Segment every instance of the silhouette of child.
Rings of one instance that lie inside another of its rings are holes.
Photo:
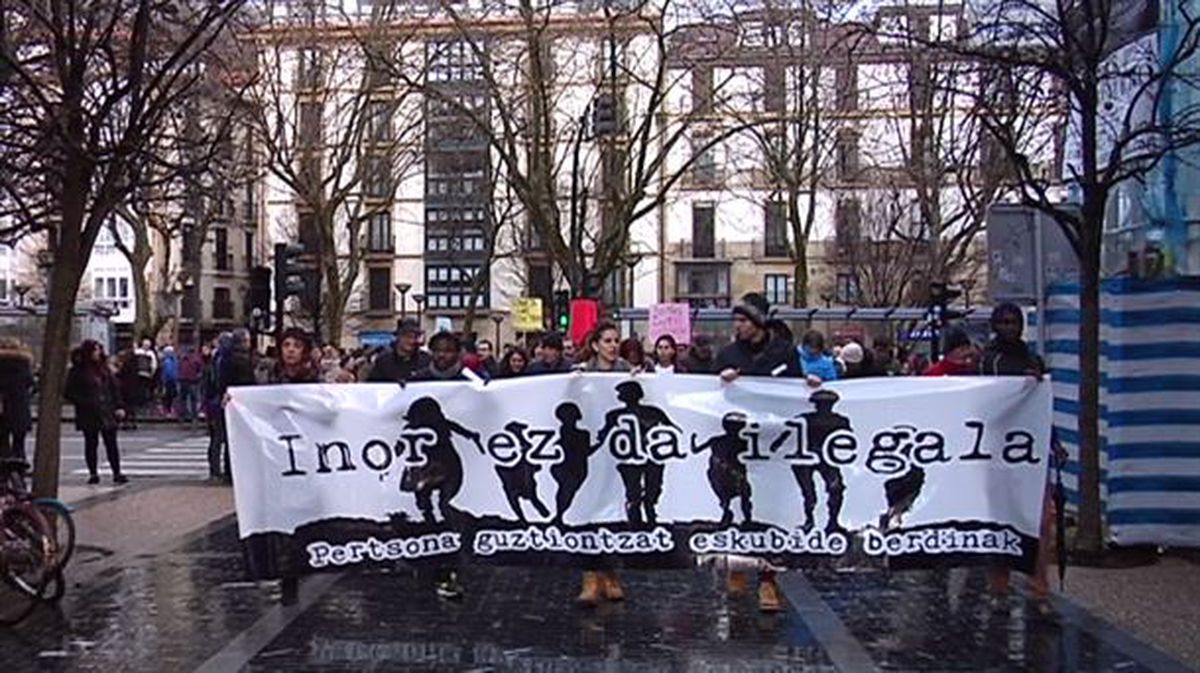
[[[453,435],[457,434],[474,442],[480,452],[484,453],[479,433],[465,428],[456,422],[446,418],[436,399],[425,397],[414,401],[408,409],[404,417],[407,428],[423,428],[433,430],[436,436],[435,444],[427,448],[427,461],[425,465],[405,468],[401,478],[401,489],[413,492],[424,519],[428,523],[436,522],[433,512],[433,492],[438,491],[438,508],[444,521],[449,520],[451,501],[461,489],[463,480],[463,464],[453,444]]]
[[[707,474],[712,490],[719,500],[723,511],[721,526],[732,524],[733,516],[731,504],[734,498],[740,498],[744,522],[751,522],[752,515],[751,487],[747,477],[747,469],[739,455],[748,450],[748,443],[740,434],[747,424],[747,417],[741,412],[729,412],[722,418],[724,434],[715,436],[697,446],[694,434],[692,438],[692,450],[693,454],[712,449]]]
[[[516,436],[521,448],[521,459],[513,466],[496,465],[495,470],[501,481],[506,498],[514,512],[522,523],[527,522],[520,504],[520,498],[528,499],[542,518],[549,517],[549,510],[541,501],[537,493],[536,474],[542,467],[528,461],[528,452],[532,447],[532,442],[525,436],[524,431],[529,425],[514,420],[505,426],[505,430]]]

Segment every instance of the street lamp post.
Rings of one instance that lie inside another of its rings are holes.
[[[500,348],[501,338],[501,325],[504,320],[504,315],[500,313],[494,313],[491,315],[491,319],[495,324],[495,341],[493,346],[494,352],[498,353]]]
[[[19,306],[24,307],[25,303],[25,296],[33,289],[29,284],[15,283],[12,287],[13,292],[18,295],[19,301]]]
[[[419,327],[423,330],[423,307],[426,300],[426,296],[420,293],[416,293],[412,296],[417,306],[417,319]]]
[[[402,282],[395,284],[395,288],[399,292],[401,297],[400,318],[403,321],[406,317],[406,298],[407,294],[411,288],[411,284]]]

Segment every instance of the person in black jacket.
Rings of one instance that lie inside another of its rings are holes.
[[[1013,303],[1005,302],[994,307],[990,321],[994,336],[993,340],[987,344],[979,361],[979,373],[983,375],[1023,375],[1039,377],[1044,373],[1044,365],[1041,359],[1033,353],[1022,337],[1024,329],[1024,319],[1021,309]]]
[[[994,307],[990,322],[995,338],[985,347],[978,366],[980,374],[997,376],[1029,376],[1040,379],[1045,371],[1044,363],[1029,347],[1022,337],[1024,329],[1024,317],[1020,307],[1006,301]],[[1047,564],[1051,554],[1050,543],[1054,539],[1053,528],[1055,521],[1054,502],[1047,487],[1043,502],[1039,549],[1034,572],[1030,582],[1031,592],[1040,609],[1046,609],[1049,593],[1049,584]],[[991,567],[988,572],[988,582],[993,604],[999,606],[1004,604],[1003,598],[1009,592],[1009,570],[1004,567]]]
[[[31,390],[34,384],[32,369],[32,354],[19,339],[4,337],[0,339],[0,458],[15,458],[26,461],[25,438],[32,425],[31,404]]]
[[[101,344],[93,340],[86,340],[72,354],[72,365],[67,377],[66,398],[75,406],[75,423],[78,430],[83,431],[85,460],[90,474],[88,484],[99,484],[98,465],[98,443],[103,440],[114,483],[123,484],[129,480],[121,472],[117,438],[118,424],[125,416],[125,409],[116,380],[109,368],[107,357]]]
[[[803,371],[795,347],[783,339],[773,338],[767,327],[767,312],[770,306],[758,293],[749,293],[743,299],[743,303],[733,309],[733,326],[736,340],[722,348],[717,355],[715,368],[723,380],[729,382],[741,375],[803,378]]]
[[[724,382],[732,382],[740,376],[764,376],[794,378],[805,378],[797,349],[785,339],[774,337],[768,327],[769,302],[757,293],[749,293],[743,297],[742,303],[733,309],[734,342],[722,348],[718,354],[715,368]],[[779,612],[783,607],[781,595],[773,570],[760,570],[758,594],[760,610],[764,612]],[[729,593],[738,594],[744,590],[747,579],[745,572],[733,571],[729,578]],[[818,378],[814,385],[821,384]]]
[[[527,374],[534,375],[560,373],[566,373],[574,370],[574,362],[564,354],[564,338],[559,332],[550,332],[541,339],[541,346],[538,357],[527,368]]]
[[[400,320],[397,326],[396,338],[392,348],[377,357],[367,377],[367,382],[379,382],[402,383],[412,379],[414,372],[430,366],[430,355],[419,349],[421,330],[416,320],[409,318]]]

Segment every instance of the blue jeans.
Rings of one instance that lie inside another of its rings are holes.
[[[178,404],[182,419],[189,422],[196,420],[200,401],[200,383],[197,381],[179,381],[179,395]]]

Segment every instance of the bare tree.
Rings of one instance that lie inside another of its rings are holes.
[[[412,88],[391,75],[386,68],[408,41],[371,17],[359,24],[359,40],[335,35],[335,25],[347,17],[338,13],[326,14],[323,3],[316,4],[305,20],[275,24],[273,18],[260,28],[260,66],[264,74],[250,94],[255,117],[254,125],[268,171],[296,196],[299,239],[317,264],[321,283],[319,310],[322,335],[332,344],[340,342],[348,301],[362,271],[364,261],[377,242],[369,241],[370,218],[389,215],[399,185],[420,163],[421,106]]]
[[[602,10],[575,12],[573,4],[519,0],[498,9],[460,9],[457,3],[441,2],[438,9],[447,29],[426,46],[427,70],[417,73],[398,60],[392,70],[427,97],[451,107],[486,135],[493,156],[531,236],[537,240],[569,286],[579,295],[598,296],[609,281],[631,263],[631,227],[658,210],[673,187],[688,174],[695,155],[680,162],[673,161],[689,140],[694,119],[672,117],[671,99],[685,77],[666,55],[673,33],[663,18],[675,5],[653,7],[647,2],[605,4]],[[451,57],[458,60],[453,67],[472,70],[487,104],[471,106],[429,77],[430,71]],[[737,127],[718,130],[699,149],[711,148],[738,131]],[[396,2],[393,17],[404,14]]]
[[[874,307],[893,307],[907,304],[927,273],[930,247],[925,227],[911,199],[911,192],[899,186],[893,185],[867,190],[841,202],[842,222],[836,244],[838,260],[850,271],[846,276],[852,282],[849,287],[835,290],[832,294],[842,302]]]
[[[1166,161],[1200,142],[1200,105],[1175,94],[1200,85],[1193,65],[1200,39],[1200,23],[1189,1],[1173,0],[1141,8],[1158,8],[1172,30],[1158,30],[1159,12],[1132,12],[1128,3],[1111,0],[1000,0],[978,7],[971,30],[958,41],[937,46],[945,53],[969,56],[987,67],[986,84],[979,98],[980,120],[1001,154],[1011,162],[1019,180],[1021,199],[1055,220],[1080,256],[1079,421],[1081,463],[1078,549],[1097,552],[1103,544],[1099,478],[1099,382],[1101,244],[1107,203],[1124,186],[1147,178]],[[1043,172],[1044,159],[1065,123],[1072,156],[1065,163],[1065,186]]]
[[[0,61],[7,82],[0,98],[0,162],[7,168],[0,175],[2,202],[10,218],[0,235],[9,239],[33,229],[45,229],[54,259],[42,359],[34,491],[45,496],[57,493],[61,410],[74,301],[97,235],[115,210],[138,185],[154,139],[166,117],[201,77],[191,68],[220,33],[241,3],[237,0],[196,3],[158,3],[147,0],[63,0],[48,4],[27,0],[13,0],[0,7],[8,33]]]
[[[867,183],[905,185],[922,222],[919,234],[926,243],[924,258],[927,281],[955,281],[968,269],[990,206],[1012,192],[1014,180],[1005,158],[989,151],[991,147],[976,100],[979,95],[981,68],[974,58],[931,49],[926,45],[956,41],[964,17],[961,3],[939,3],[903,6],[898,14],[877,14],[876,22],[855,40],[855,51],[871,51],[879,60],[869,71],[871,81],[859,81],[866,98],[877,100],[890,112],[871,116],[860,131],[863,166]]]

